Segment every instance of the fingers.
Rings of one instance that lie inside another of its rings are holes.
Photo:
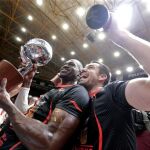
[[[25,75],[26,76],[30,75],[31,74],[35,74],[37,70],[37,66],[38,65],[34,64],[32,66]]]
[[[35,75],[35,74],[37,71],[37,65],[35,64],[34,63],[30,71],[29,70],[29,74],[31,74]]]
[[[5,90],[6,88],[7,82],[7,78],[3,78],[0,85],[1,86],[1,90]]]

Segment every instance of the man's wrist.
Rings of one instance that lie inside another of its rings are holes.
[[[32,81],[28,81],[30,82],[24,82],[22,86],[27,88],[31,88],[30,87],[32,83]]]
[[[8,113],[9,112],[12,105],[13,104],[11,100],[5,100],[5,103],[2,104],[1,107],[2,108]]]
[[[123,30],[119,30],[114,33],[110,35],[108,34],[110,40],[116,44],[121,46],[124,45],[124,41],[126,41],[126,40],[130,35],[132,33],[127,32],[129,31]]]
[[[19,109],[12,103],[9,103],[9,106],[8,104],[6,109],[4,109],[7,113],[11,121],[11,123],[14,123],[12,124],[17,123],[19,122],[19,125],[21,121],[23,118],[24,120],[23,115]]]

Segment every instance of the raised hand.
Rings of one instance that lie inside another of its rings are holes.
[[[32,80],[35,75],[37,70],[37,66],[34,64],[30,71],[24,76],[23,86],[26,87],[28,87],[29,88],[32,82]]]
[[[121,28],[117,22],[116,17],[114,13],[110,13],[111,16],[108,24],[105,29],[106,32],[109,39],[111,39],[113,42],[118,43],[118,41],[121,39],[119,38],[123,36],[125,34],[123,33],[128,31],[126,30],[122,27]]]

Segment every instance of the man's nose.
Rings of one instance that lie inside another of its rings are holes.
[[[68,68],[69,67],[68,64],[64,64],[61,68],[61,69],[64,68]]]

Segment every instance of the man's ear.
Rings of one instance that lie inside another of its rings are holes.
[[[80,76],[80,74],[77,74],[76,77],[77,82],[79,82]]]
[[[100,83],[101,81],[105,81],[107,79],[107,75],[105,74],[101,74],[100,73],[99,78]]]
[[[81,72],[79,69],[76,74],[76,80],[79,81]]]

